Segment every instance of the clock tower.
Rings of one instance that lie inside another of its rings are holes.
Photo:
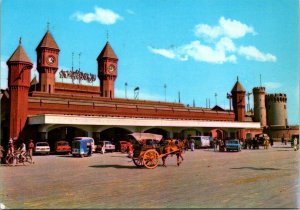
[[[116,79],[117,75],[117,65],[118,59],[112,48],[109,43],[108,41],[106,44],[99,55],[97,59],[98,65],[98,77],[100,81],[100,96],[104,97],[113,98],[114,98],[114,83]]]
[[[52,93],[55,91],[55,74],[58,69],[58,62],[59,48],[54,39],[52,35],[48,30],[40,42],[36,49],[37,55],[37,69],[39,73],[39,91],[43,92]]]

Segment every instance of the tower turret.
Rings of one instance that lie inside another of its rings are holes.
[[[287,112],[286,104],[287,102],[287,98],[286,94],[281,93],[278,93],[274,94],[267,94],[266,96],[267,116],[267,124],[270,126],[286,126],[288,125]]]
[[[36,49],[37,55],[37,69],[39,73],[39,90],[43,92],[53,93],[55,90],[55,74],[58,69],[58,64],[59,48],[54,39],[52,35],[48,30],[40,42]]]
[[[232,96],[232,100],[233,108],[235,115],[235,120],[238,121],[244,121],[245,117],[245,94],[246,92],[244,88],[239,81],[237,76],[237,81],[231,91]]]
[[[114,98],[114,81],[116,80],[117,74],[117,65],[118,59],[112,48],[109,43],[108,41],[106,44],[99,55],[97,59],[98,65],[98,77],[100,81],[100,96],[105,97]]]
[[[267,125],[266,114],[265,96],[265,87],[260,87],[262,86],[253,88],[254,104],[254,120],[255,122],[259,122],[261,123],[261,127],[265,127]]]
[[[22,131],[26,123],[28,108],[28,93],[30,85],[31,74],[31,70],[33,66],[31,61],[25,51],[22,45],[21,38],[20,39],[19,44],[17,48],[8,60],[7,62],[8,68],[8,83],[9,91],[10,99],[9,97],[10,105],[10,127],[9,134],[11,138],[19,138]]]

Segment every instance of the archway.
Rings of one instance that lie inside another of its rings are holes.
[[[151,128],[149,129],[144,131],[144,133],[150,133],[162,135],[164,139],[168,138],[169,136],[168,137],[168,132],[166,130],[159,128]]]
[[[116,143],[123,140],[127,140],[128,138],[128,134],[132,133],[132,132],[126,129],[117,127],[112,127],[114,128],[109,128],[105,130],[103,130],[100,134],[100,140],[106,140],[110,141],[114,144],[116,145]]]
[[[189,136],[198,136],[202,135],[202,132],[194,128],[185,128],[187,129],[183,129],[180,133],[180,138],[189,138]]]
[[[224,130],[218,129],[213,129],[212,131],[211,129],[211,134],[213,138],[221,139],[225,139],[226,133]]]
[[[64,126],[62,127],[54,128],[48,132],[48,142],[50,146],[50,147],[53,151],[55,147],[55,142],[60,140],[64,140],[68,141],[71,146],[72,141],[74,137],[87,136],[88,136],[88,132],[78,128],[69,126]]]

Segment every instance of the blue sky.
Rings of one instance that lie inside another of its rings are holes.
[[[7,72],[6,61],[16,48],[21,35],[22,44],[32,61],[36,64],[36,54],[35,49],[48,28],[46,22],[50,22],[50,30],[61,50],[59,62],[60,69],[69,69],[72,64],[72,52],[74,52],[74,67],[78,69],[79,63],[78,54],[81,53],[80,66],[83,72],[97,74],[97,64],[96,59],[106,42],[108,33],[108,40],[119,58],[118,69],[118,77],[115,85],[117,97],[125,97],[125,82],[129,83],[127,89],[129,98],[133,98],[133,90],[136,86],[140,87],[139,99],[164,100],[166,91],[166,100],[172,102],[178,101],[179,90],[182,103],[192,105],[194,100],[196,106],[206,107],[206,99],[210,99],[211,107],[217,103],[220,107],[229,108],[229,103],[225,93],[230,92],[238,76],[240,81],[249,93],[253,87],[260,85],[260,74],[262,79],[262,85],[266,87],[268,93],[286,93],[288,97],[288,112],[290,124],[299,124],[299,4],[297,0],[158,0],[115,0],[111,1],[91,0],[87,1],[79,0],[1,0],[1,89],[7,86]],[[32,70],[32,76],[37,75],[36,70]],[[250,104],[253,108],[253,100],[250,96]],[[57,73],[57,82],[61,80]],[[93,85],[99,85],[98,79]]]

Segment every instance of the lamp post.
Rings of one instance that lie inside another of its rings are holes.
[[[127,88],[128,84],[129,83],[125,82],[125,97],[127,100]]]

